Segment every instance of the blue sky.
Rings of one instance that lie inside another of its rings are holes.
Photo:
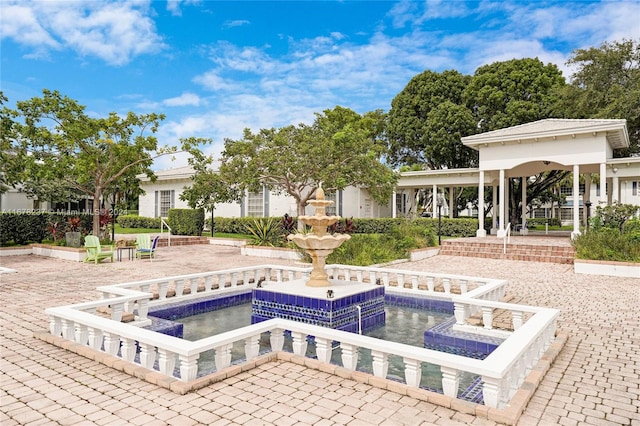
[[[57,90],[85,105],[90,115],[105,116],[110,112],[163,113],[167,115],[157,135],[161,145],[177,145],[180,137],[211,137],[215,144],[207,149],[216,156],[222,149],[224,138],[239,139],[245,126],[254,130],[313,121],[315,113],[340,105],[362,113],[376,109],[390,110],[391,102],[413,76],[427,69],[438,71],[454,69],[469,75],[483,64],[523,57],[537,57],[546,63],[556,63],[568,79],[572,71],[564,65],[572,50],[600,45],[605,41],[640,38],[640,1],[435,1],[216,1],[175,0],[165,1],[108,1],[0,0],[1,50],[0,86],[10,104],[41,95],[43,88]],[[180,167],[186,159],[179,155],[173,163],[166,158],[157,160],[154,168]]]

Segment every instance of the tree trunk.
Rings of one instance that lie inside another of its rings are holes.
[[[92,214],[93,214],[93,225],[92,234],[100,239],[100,220],[101,204],[100,206],[101,188],[96,186],[93,197],[94,199],[94,206]]]

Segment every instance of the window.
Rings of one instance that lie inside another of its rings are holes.
[[[326,207],[326,215],[329,216],[334,216],[336,215],[337,203],[337,192],[331,192],[333,193],[325,194],[325,200],[329,201],[333,201],[333,204],[330,205]]]
[[[161,190],[159,196],[160,196],[159,203],[159,217],[163,217],[163,218],[168,216],[168,210],[174,207],[173,204],[173,199],[174,191],[168,190]]]
[[[638,181],[632,181],[632,194],[633,196],[637,196],[638,194]]]
[[[264,187],[260,191],[253,193],[249,193],[247,199],[247,216],[254,217],[260,217],[264,216]]]
[[[573,186],[562,186],[561,189],[561,194],[565,195],[566,196],[572,196],[573,194]],[[579,194],[584,194],[585,188],[585,184],[580,182],[579,187]]]

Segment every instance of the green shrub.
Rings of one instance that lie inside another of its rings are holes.
[[[123,215],[118,217],[116,221],[121,227],[126,228],[132,228],[161,229],[161,218],[155,218],[143,217],[135,215]]]
[[[175,235],[185,235],[198,236],[202,235],[204,224],[204,209],[169,209],[167,222],[171,229],[171,233]]]
[[[287,242],[285,232],[283,228],[281,220],[277,218],[261,218],[253,217],[246,226],[245,233],[251,235],[251,244],[261,246],[281,247],[285,246]]]
[[[576,237],[573,241],[573,244],[576,249],[576,258],[584,259],[628,262],[640,262],[640,234],[636,232],[625,234],[614,228],[600,228],[602,229],[592,230]]]
[[[35,213],[12,213],[0,212],[0,244],[5,245],[12,241],[16,244],[23,245],[30,243],[40,243],[46,239],[51,240],[55,239],[49,230],[55,230],[56,234],[56,239],[60,240],[69,229],[69,225],[68,221],[70,217],[80,217],[80,222],[79,231],[85,233],[91,230],[93,217],[91,214],[69,215],[62,213],[39,212]]]

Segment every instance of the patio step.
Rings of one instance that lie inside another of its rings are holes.
[[[171,236],[171,246],[197,245],[198,244],[209,244],[209,238],[204,236]],[[168,237],[165,236],[161,236],[158,241],[158,247],[168,247]]]
[[[484,242],[459,241],[455,240],[443,240],[439,255],[459,256],[515,260],[567,264],[573,264],[575,256],[575,249],[570,246],[559,246],[543,244],[523,244],[513,243],[507,244],[506,255],[503,251],[504,248],[501,240],[494,243]]]

